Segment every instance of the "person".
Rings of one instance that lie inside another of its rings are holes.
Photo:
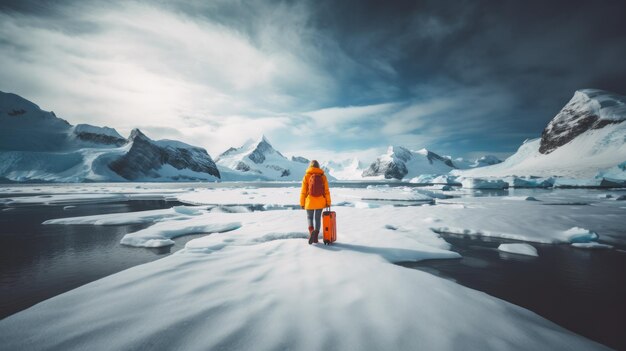
[[[331,205],[331,200],[327,178],[320,166],[317,160],[312,160],[303,178],[300,199],[300,206],[307,211],[307,215],[309,235],[308,244],[318,243],[318,237],[321,225],[321,217],[323,209]]]

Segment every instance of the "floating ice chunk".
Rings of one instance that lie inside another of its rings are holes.
[[[457,180],[458,176],[450,175],[427,174],[423,174],[409,180],[410,183],[421,184],[439,184],[458,185],[459,183]]]
[[[177,213],[185,215],[193,216],[201,214],[200,210],[199,212],[199,207],[193,206],[175,206],[174,205],[173,210]]]
[[[523,243],[512,243],[510,244],[500,244],[498,248],[499,251],[516,254],[531,256],[537,257],[538,255],[536,248],[529,244]]]
[[[561,178],[556,178],[553,186],[556,188],[568,188],[591,187],[598,187],[602,186],[602,179],[583,179]]]
[[[595,242],[589,242],[585,243],[572,243],[571,245],[578,248],[591,249],[611,249],[614,247],[611,245],[603,244]]]
[[[171,219],[188,218],[188,215],[177,212],[173,207],[172,209],[154,210],[142,211],[123,213],[119,213],[85,216],[62,218],[46,220],[41,224],[48,225],[52,224],[71,225],[123,225],[134,224],[151,223]]]
[[[365,188],[368,189],[387,189],[391,187],[387,184],[382,184],[380,185],[369,185]]]
[[[539,201],[539,200],[532,196],[506,196],[501,198],[504,200],[508,200],[523,201]]]
[[[419,190],[425,189],[430,190],[449,191],[453,189],[454,188],[450,185],[446,184],[433,184],[435,185],[425,186],[423,187]]]
[[[72,209],[78,207],[73,205],[67,205],[69,206],[65,206],[64,205],[63,210],[67,210]]]
[[[479,189],[505,189],[509,184],[499,179],[470,178],[465,178],[461,180],[462,188]]]
[[[508,183],[509,187],[522,188],[546,188],[554,186],[554,178],[550,177],[548,178],[544,178],[522,177],[513,176],[511,177],[505,177],[503,180]]]
[[[590,230],[578,227],[573,227],[563,232],[567,240],[572,243],[587,243],[598,239],[598,234]]]
[[[237,229],[241,227],[240,222],[225,223],[215,224],[206,222],[205,218],[193,218],[187,220],[163,222],[157,223],[150,227],[133,233],[126,234],[120,242],[121,244],[138,247],[157,247],[171,245],[175,243],[170,239],[188,234],[217,233],[229,231]]]

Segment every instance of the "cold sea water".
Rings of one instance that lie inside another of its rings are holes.
[[[459,252],[463,257],[455,260],[434,260],[398,263],[403,267],[422,270],[524,307],[572,331],[616,349],[626,350],[626,253],[626,245],[618,245],[609,250],[585,250],[566,245],[531,244],[537,248],[539,256],[533,257],[504,253],[497,250],[498,244],[512,242],[508,240],[441,233],[442,237],[452,245],[452,250]],[[41,225],[46,219],[171,208],[181,203],[164,200],[129,200],[113,202],[102,202],[95,199],[89,202],[53,204],[21,204],[0,208],[0,319],[25,309],[44,300],[122,270],[161,258],[183,248],[186,242],[206,234],[190,235],[174,239],[176,244],[170,247],[154,249],[128,247],[119,243],[124,234],[150,226],[146,224],[110,226],[74,225]],[[294,183],[218,183],[199,185],[203,187],[292,187]],[[337,187],[365,187],[376,183],[343,182],[330,185]],[[478,192],[467,196],[507,196],[507,191],[491,192]],[[178,184],[151,184],[147,186],[162,189],[182,187]],[[0,198],[25,196],[29,194],[0,193]],[[389,186],[416,186],[411,184],[396,183]],[[120,184],[106,184],[111,187],[124,186]],[[626,219],[623,236],[626,240]],[[195,182],[191,187],[200,187]],[[575,190],[553,190],[566,192]],[[407,204],[393,203],[399,206]]]

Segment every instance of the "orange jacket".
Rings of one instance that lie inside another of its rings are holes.
[[[313,167],[309,167],[306,172],[304,176],[302,181],[302,185],[300,197],[300,205],[309,210],[318,209],[322,209],[331,205],[331,199],[329,189],[328,181],[322,169]],[[324,196],[312,196],[308,194],[309,188],[309,179],[312,174],[321,174],[324,185]]]

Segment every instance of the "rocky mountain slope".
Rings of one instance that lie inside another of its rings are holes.
[[[272,146],[266,137],[262,136],[259,140],[249,140],[245,144],[238,148],[232,147],[220,154],[216,161],[222,172],[228,175],[224,177],[233,180],[301,180],[308,166],[308,160],[302,157],[296,156],[290,159],[286,157]]]
[[[626,161],[626,97],[597,89],[584,89],[575,92],[574,96],[548,124],[539,138],[525,141],[515,153],[500,164],[476,169],[452,172],[457,175],[473,177],[488,176],[496,177],[509,176],[537,176],[542,177],[557,176],[575,178],[593,178],[605,173],[607,169],[612,169]]]
[[[15,94],[0,92],[0,174],[0,178],[6,181],[46,181],[69,182],[96,181],[166,181],[189,180],[216,180],[220,178],[220,174],[214,162],[204,149],[179,142],[166,140],[158,141],[151,140],[137,129],[133,131],[128,139],[123,138],[115,129],[81,124],[74,126],[50,112],[41,110],[37,105]]]
[[[423,174],[444,174],[456,168],[451,159],[444,157],[426,149],[422,149],[417,151],[412,151],[400,146],[390,146],[386,154],[382,155],[365,170],[361,173],[363,177],[375,177],[385,179],[401,179],[414,177]]]

